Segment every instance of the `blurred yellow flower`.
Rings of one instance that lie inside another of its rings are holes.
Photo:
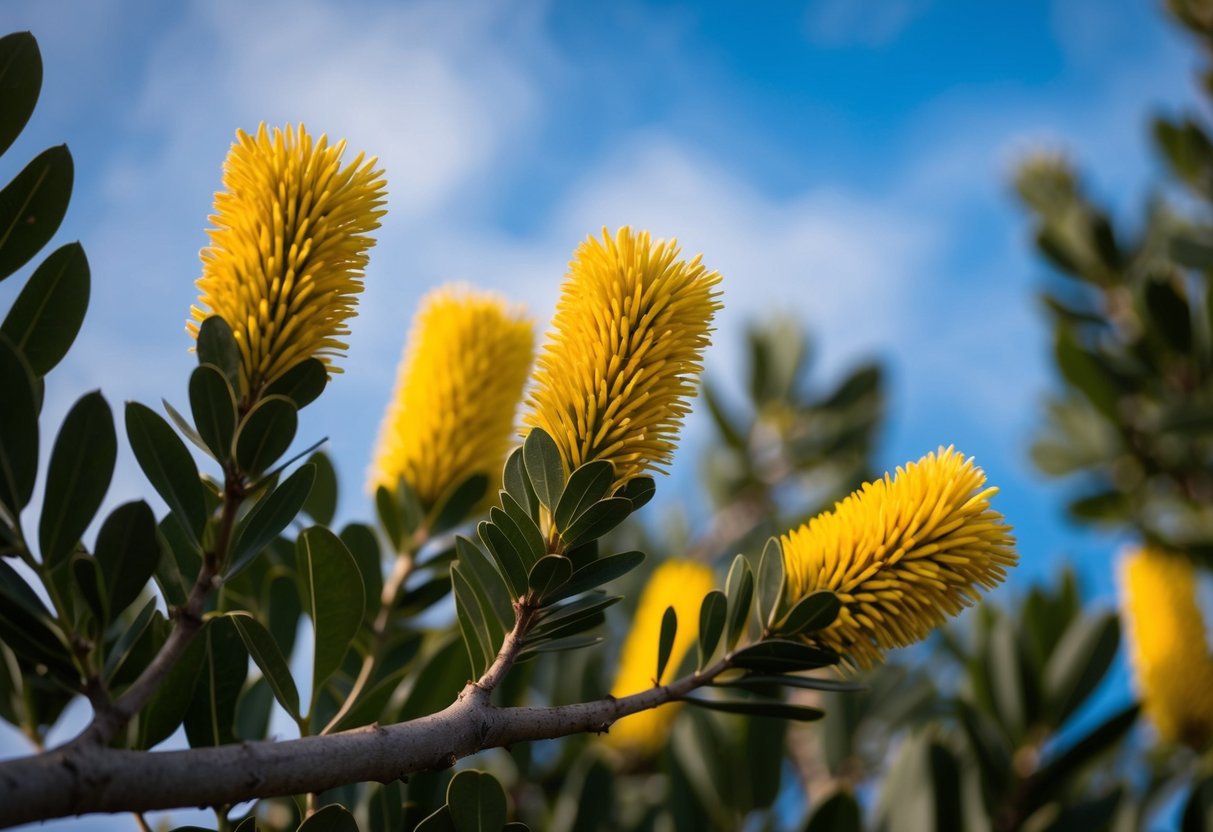
[[[656,470],[669,463],[699,375],[703,350],[708,346],[713,316],[719,308],[719,273],[707,271],[698,258],[680,260],[676,242],[652,241],[648,232],[635,232],[624,226],[612,239],[604,228],[602,239],[590,237],[578,247],[563,286],[551,332],[538,360],[525,423],[545,429],[557,443],[570,470],[594,459],[613,462],[617,483]]]
[[[1018,563],[1010,528],[1001,514],[989,508],[989,499],[998,489],[984,488],[985,474],[950,446],[897,470],[896,476],[868,483],[827,512],[781,537],[788,597],[796,600],[822,588],[836,592],[843,606],[834,624],[810,638],[866,668],[881,660],[885,650],[919,641],[951,615],[979,599],[978,587],[991,588],[1005,578],[1005,569]]]
[[[432,290],[419,306],[399,369],[396,387],[381,426],[375,455],[369,477],[371,490],[380,485],[394,488],[399,477],[404,477],[427,507],[472,474],[483,473],[490,477],[490,494],[495,496],[507,450],[516,425],[515,416],[532,361],[534,340],[532,323],[520,306],[512,306],[499,296],[460,285]]]
[[[1123,558],[1120,570],[1122,625],[1144,710],[1165,741],[1183,743],[1197,750],[1208,748],[1213,739],[1213,662],[1206,643],[1204,623],[1196,598],[1196,578],[1193,566],[1181,556],[1145,547]]]
[[[622,647],[618,671],[611,694],[621,698],[673,680],[680,664],[698,638],[699,609],[703,598],[714,586],[713,570],[701,563],[684,560],[668,560],[657,567],[640,597],[631,628]],[[625,717],[613,724],[605,738],[609,745],[632,757],[652,756],[663,746],[669,727],[678,711],[679,703],[671,703]],[[678,626],[671,654],[661,680],[655,680],[658,655],[658,641],[665,609],[674,606]]]
[[[254,393],[304,359],[314,356],[324,361],[332,373],[341,371],[331,363],[346,348],[347,320],[352,317],[373,238],[368,233],[379,227],[386,184],[374,158],[365,161],[362,153],[344,168],[340,165],[345,141],[330,146],[323,135],[315,142],[302,125],[269,132],[262,123],[255,137],[239,130],[224,165],[224,191],[216,194],[209,246],[202,250],[203,273],[196,284],[201,292],[186,329],[196,336],[200,322],[214,314],[228,322],[242,355],[241,394]]]

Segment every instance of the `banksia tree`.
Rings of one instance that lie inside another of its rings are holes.
[[[738,553],[717,590],[710,565],[672,560],[659,567],[640,604],[612,695],[591,678],[569,697],[557,691],[580,652],[599,644],[608,609],[623,599],[606,589],[646,559],[609,534],[650,500],[679,440],[719,302],[719,275],[665,243],[625,228],[577,247],[537,370],[520,447],[508,448],[531,357],[532,325],[518,310],[473,289],[439,290],[419,310],[370,474],[380,527],[351,522],[335,534],[337,472],[317,443],[291,456],[302,409],[323,392],[341,354],[386,196],[382,171],[361,156],[343,164],[344,143],[262,126],[254,136],[240,132],[225,166],[191,324],[199,363],[188,378],[188,408],[126,405],[126,441],[167,511],[161,517],[143,500],[119,506],[86,541],[112,475],[119,439],[101,394],[88,394],[71,410],[51,450],[36,544],[21,521],[38,479],[41,378],[62,358],[87,303],[88,277],[78,245],[59,250],[33,275],[0,330],[0,555],[22,560],[23,573],[0,561],[0,716],[20,726],[40,753],[0,763],[0,826],[90,812],[138,812],[181,806],[214,806],[222,829],[353,829],[355,812],[374,828],[516,829],[506,794],[495,776],[469,769],[448,773],[460,759],[494,748],[515,748],[520,771],[528,742],[597,732],[639,768],[650,765],[679,707],[813,722],[823,711],[786,697],[787,689],[850,690],[846,681],[808,674],[849,660],[869,665],[889,647],[913,640],[998,580],[1015,559],[1007,527],[990,508],[979,469],[947,450],[876,484],[751,559]],[[0,196],[10,230],[0,241],[0,280],[19,267],[53,235],[70,191],[70,157],[58,148],[36,159]],[[37,99],[42,65],[31,36],[0,38],[0,153],[19,132]],[[87,698],[93,719],[69,744],[41,753],[47,730],[76,696]],[[551,820],[541,795],[513,812],[540,826]],[[268,739],[274,707],[287,716],[299,738]],[[153,750],[181,727],[189,749]],[[310,619],[310,655],[298,656],[301,617]],[[293,674],[300,658],[311,673],[304,697]],[[752,789],[746,808],[774,802],[769,783],[761,800]],[[540,685],[544,668],[557,668],[558,685]],[[604,768],[579,764],[584,785]],[[63,314],[46,315],[49,296],[63,301]],[[594,823],[616,822],[612,805]]]

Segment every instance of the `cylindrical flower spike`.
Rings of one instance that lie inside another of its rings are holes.
[[[698,638],[699,609],[704,597],[714,586],[714,575],[709,567],[696,561],[668,560],[657,567],[640,596],[631,628],[622,647],[617,675],[611,692],[613,696],[620,697],[640,692],[675,678],[678,667]],[[612,725],[605,738],[607,743],[628,756],[639,758],[654,755],[663,745],[670,726],[680,707],[678,703],[669,703],[658,708],[640,712],[621,719]],[[661,625],[666,609],[674,606],[677,619],[676,637],[662,679],[655,680]]]
[[[1213,743],[1213,661],[1206,642],[1204,623],[1196,596],[1196,576],[1192,565],[1181,556],[1145,547],[1125,557],[1121,562],[1120,577],[1122,625],[1144,710],[1164,741],[1183,743],[1201,752]]]
[[[618,484],[669,464],[697,381],[714,314],[719,308],[719,273],[707,271],[698,257],[681,261],[676,242],[652,241],[649,234],[623,227],[612,239],[604,228],[602,240],[590,237],[577,248],[565,280],[549,338],[538,360],[525,423],[545,429],[556,442],[570,471],[591,460],[611,461]]]
[[[186,328],[196,337],[199,323],[211,315],[221,316],[231,328],[241,354],[241,394],[255,392],[304,359],[315,357],[325,362],[331,372],[340,372],[331,359],[343,354],[348,328],[373,239],[368,233],[379,227],[386,184],[374,158],[365,161],[361,153],[347,167],[340,166],[345,141],[330,146],[323,135],[315,142],[302,126],[269,132],[262,123],[255,137],[240,130],[224,164],[224,191],[216,194],[209,246],[202,250],[203,274],[196,284],[201,292]]]
[[[399,369],[396,388],[383,421],[369,478],[372,489],[382,484],[391,490],[402,476],[427,507],[472,474],[483,473],[490,477],[489,494],[495,494],[508,447],[516,425],[515,416],[533,358],[534,336],[532,322],[520,306],[512,306],[499,296],[460,285],[433,290],[419,306]]]
[[[978,587],[990,589],[1005,578],[1005,569],[1018,563],[1010,526],[988,503],[997,488],[984,488],[985,473],[949,446],[898,469],[896,474],[865,485],[827,512],[781,537],[786,579],[785,595],[792,603],[816,590],[833,590],[843,604],[835,623],[810,638],[864,668],[881,660],[884,650],[911,644],[979,598]]]

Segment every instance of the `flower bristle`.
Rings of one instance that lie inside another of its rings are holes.
[[[868,483],[824,513],[781,537],[788,596],[796,600],[823,588],[836,592],[843,606],[834,624],[810,638],[840,654],[851,664],[867,668],[881,660],[886,650],[920,641],[931,630],[979,599],[979,588],[990,589],[1005,579],[1006,569],[1018,563],[1010,526],[988,503],[996,488],[985,488],[985,473],[951,447],[928,455],[875,482]]]
[[[563,286],[549,337],[538,359],[525,424],[545,429],[556,442],[570,471],[591,460],[610,460],[618,483],[651,472],[663,471],[671,459],[700,373],[714,314],[719,308],[718,273],[706,270],[698,257],[682,261],[676,241],[653,241],[648,233],[623,227],[612,238],[604,227],[601,239],[589,237],[576,250]]]
[[[323,360],[331,373],[341,372],[332,359],[344,354],[348,320],[355,315],[356,299],[374,240],[369,233],[379,227],[386,184],[374,158],[365,159],[361,153],[347,166],[340,165],[346,142],[330,145],[324,135],[314,141],[303,126],[268,131],[263,123],[254,137],[240,129],[224,163],[223,191],[216,193],[209,245],[201,251],[202,275],[196,282],[200,295],[186,328],[196,337],[200,323],[212,314],[222,317],[231,328],[241,355],[241,393],[259,390],[307,357]]]
[[[1186,744],[1199,752],[1213,745],[1213,661],[1206,641],[1204,621],[1197,600],[1197,581],[1194,566],[1181,555],[1147,547],[1125,555],[1120,564],[1120,585],[1122,626],[1144,712],[1165,741]]]
[[[369,479],[372,490],[380,485],[393,489],[402,476],[427,507],[468,477],[481,472],[490,477],[489,495],[496,493],[505,457],[516,427],[516,413],[533,360],[534,334],[532,321],[520,306],[511,305],[497,295],[458,284],[434,290],[421,300],[399,368],[395,390],[382,422]]]
[[[616,676],[611,694],[617,697],[627,696],[670,681],[675,675],[679,665],[698,638],[699,609],[705,595],[714,588],[715,577],[710,567],[696,561],[672,559],[664,562],[655,569],[639,598],[631,627],[622,647]],[[613,724],[605,739],[610,746],[633,758],[650,756],[660,750],[679,707],[678,703],[669,703],[658,708],[644,711],[622,718]],[[670,656],[661,680],[655,680],[661,625],[666,609],[674,606],[677,619],[677,630]]]

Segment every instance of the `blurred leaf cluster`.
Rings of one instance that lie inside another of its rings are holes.
[[[1213,202],[1213,143],[1198,117],[1155,118],[1152,138],[1171,178],[1150,198],[1139,230],[1098,204],[1072,165],[1059,155],[1040,154],[1018,170],[1016,188],[1034,221],[1036,244],[1056,275],[1041,295],[1054,329],[1054,356],[1065,387],[1049,401],[1047,425],[1031,449],[1036,466],[1050,475],[1073,478],[1076,490],[1068,510],[1077,520],[1134,529],[1150,541],[1208,561],[1213,559],[1213,294],[1209,277],[1213,268],[1213,230],[1209,210]],[[1171,9],[1206,51],[1213,45],[1213,30],[1201,3],[1176,0]]]

